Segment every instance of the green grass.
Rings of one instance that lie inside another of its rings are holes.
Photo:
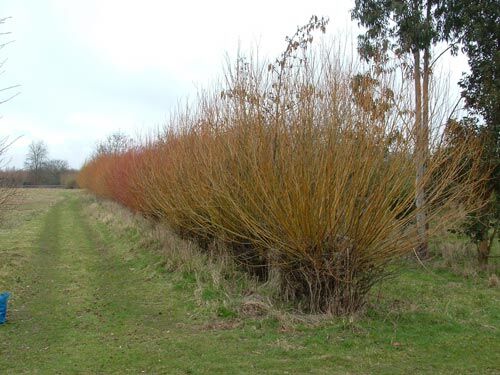
[[[371,374],[444,373],[465,374],[498,373],[500,369],[500,288],[488,286],[488,274],[465,278],[441,267],[425,269],[412,263],[404,263],[399,274],[374,288],[366,311],[357,317],[330,318],[268,314],[261,317],[247,317],[241,314],[233,297],[224,293],[224,288],[196,269],[199,265],[185,266],[182,272],[169,266],[169,253],[162,250],[143,234],[147,231],[122,211],[113,210],[112,205],[96,203],[79,191],[29,191],[30,196],[24,198],[19,209],[7,217],[0,232],[0,290],[10,290],[13,294],[9,308],[9,322],[0,327],[0,374],[142,373],[157,374],[251,374],[258,373],[281,374]],[[221,280],[222,285],[231,284],[231,280]]]

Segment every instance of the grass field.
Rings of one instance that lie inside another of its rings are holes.
[[[156,244],[152,228],[113,204],[97,201],[80,191],[46,190],[30,190],[18,201],[19,206],[4,218],[0,232],[0,290],[12,291],[8,323],[0,327],[0,374],[143,373],[164,374],[402,374],[415,373],[491,374],[500,373],[500,288],[493,283],[489,273],[461,273],[443,266],[442,260],[430,261],[425,268],[412,261],[403,262],[397,275],[374,288],[367,309],[358,316],[339,318],[305,316],[289,311],[285,305],[270,307],[261,314],[246,314],[243,308],[245,288],[258,288],[251,281],[213,278],[215,267],[207,257],[199,257],[199,264],[172,266],[177,249],[166,249]],[[191,245],[170,238],[170,246],[191,249]],[[194,262],[187,254],[183,263]]]

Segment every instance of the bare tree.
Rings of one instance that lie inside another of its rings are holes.
[[[0,213],[4,212],[6,208],[9,208],[13,197],[17,192],[12,183],[3,175],[0,179]],[[4,137],[0,139],[0,169],[4,169],[7,163],[5,156],[7,150],[17,139],[12,140],[10,137]],[[12,94],[12,90],[20,86],[18,85],[13,85],[1,88],[0,89],[0,104],[3,104],[19,94],[19,92]],[[0,41],[0,50],[12,42],[10,41],[3,41],[3,37],[11,33],[0,30],[0,36],[2,37],[2,41]],[[6,59],[0,59],[0,75],[3,74],[3,69]],[[0,17],[0,26],[4,24],[8,19],[10,17]],[[6,97],[3,96],[7,93]]]
[[[12,90],[18,88],[20,85],[11,85],[9,86],[0,88],[0,95],[1,93],[0,101],[0,105],[10,100],[21,93],[17,91],[12,94]],[[1,40],[0,43],[0,51],[12,42],[12,40],[5,41]],[[7,60],[8,59],[0,59],[0,75],[4,73],[3,68]],[[0,26],[4,24],[11,17],[0,17]],[[9,32],[0,31],[0,36],[4,37],[5,36],[11,34]],[[8,96],[3,97],[6,92]]]
[[[33,141],[28,148],[28,152],[26,156],[25,164],[25,168],[29,171],[31,182],[35,185],[39,184],[41,180],[42,172],[48,160],[48,149],[46,144],[42,141],[37,142]]]
[[[61,185],[61,175],[69,170],[69,165],[67,161],[58,159],[53,159],[46,162],[43,168],[44,172],[43,176],[47,183],[54,185]]]
[[[0,177],[0,214],[4,211],[9,208],[12,199],[16,193],[15,184],[6,175],[2,174]],[[0,170],[3,170],[6,166],[5,154],[8,148],[14,141],[10,140],[8,137],[0,138]]]
[[[100,142],[96,145],[95,156],[106,154],[120,154],[130,149],[133,145],[133,141],[130,137],[123,133],[118,131],[109,135],[106,139]]]

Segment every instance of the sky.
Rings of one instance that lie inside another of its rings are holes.
[[[341,37],[354,41],[360,30],[350,17],[349,11],[354,5],[354,0],[275,0],[209,0],[162,0],[0,0],[0,18],[10,17],[0,28],[0,33],[11,33],[0,37],[1,43],[13,41],[0,50],[0,61],[5,60],[0,77],[0,89],[18,84],[20,88],[0,92],[0,101],[19,91],[18,96],[0,106],[0,139],[7,137],[15,141],[8,150],[9,166],[19,168],[23,166],[28,146],[33,141],[43,141],[48,145],[50,159],[66,159],[72,168],[80,168],[99,140],[116,131],[122,131],[132,136],[148,133],[164,124],[182,100],[195,97],[199,88],[208,86],[221,75],[226,56],[233,56],[239,48],[243,52],[258,48],[260,56],[272,58],[283,50],[285,36],[293,34],[297,26],[305,24],[312,14],[329,17],[328,37]],[[445,57],[443,65],[451,70],[450,79],[455,83],[467,66],[464,56],[457,58]]]

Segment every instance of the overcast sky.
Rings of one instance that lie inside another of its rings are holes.
[[[0,136],[20,137],[9,150],[10,166],[22,167],[28,144],[35,140],[44,140],[49,148],[50,158],[67,159],[72,167],[79,168],[98,140],[118,129],[129,134],[145,133],[164,123],[179,101],[189,96],[194,97],[197,88],[208,84],[219,76],[226,54],[234,54],[239,45],[244,52],[258,45],[261,56],[277,56],[284,46],[284,37],[291,34],[313,14],[330,17],[329,34],[355,38],[358,32],[356,24],[351,21],[349,12],[355,0],[309,0],[305,1],[233,0],[178,0],[172,1],[162,0],[0,0],[0,17],[13,17],[1,26],[1,32],[12,32],[2,41],[15,40],[0,51],[0,60],[7,59],[0,77],[0,88],[20,83],[20,95],[0,106]],[[467,69],[464,58],[445,62],[452,68],[452,79],[458,79],[462,70]]]

